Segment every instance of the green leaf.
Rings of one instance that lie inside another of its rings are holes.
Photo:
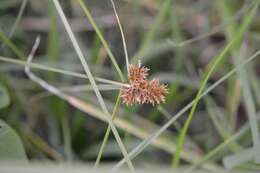
[[[27,160],[23,145],[19,137],[13,129],[7,125],[4,121],[0,120],[0,160]]]
[[[7,91],[5,87],[3,87],[0,83],[0,109],[9,105],[10,101],[10,98]]]

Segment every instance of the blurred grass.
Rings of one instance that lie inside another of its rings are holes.
[[[237,75],[230,78],[223,84],[217,86],[214,91],[206,96],[206,100],[195,107],[188,117],[191,122],[185,123],[187,116],[178,114],[177,112],[184,110],[188,103],[195,98],[194,106],[199,101],[197,91],[202,92],[204,87],[209,86],[238,66],[253,52],[259,49],[259,38],[254,36],[259,33],[258,10],[250,28],[246,29],[253,14],[248,11],[256,1],[189,1],[176,1],[166,0],[158,2],[153,0],[135,1],[115,1],[121,23],[124,29],[131,63],[136,63],[140,59],[143,64],[151,69],[150,73],[155,77],[167,82],[170,90],[165,103],[157,107],[142,105],[127,107],[115,101],[116,92],[110,90],[102,91],[103,83],[108,83],[120,87],[126,75],[124,71],[126,62],[124,57],[126,51],[121,39],[120,34],[113,11],[113,7],[109,1],[87,1],[83,0],[71,1],[60,1],[69,20],[85,18],[92,25],[92,29],[87,26],[80,32],[75,32],[76,37],[91,71],[95,76],[97,84],[96,89],[100,89],[104,103],[110,113],[114,107],[118,108],[114,124],[120,129],[119,133],[122,137],[127,150],[132,149],[131,153],[138,157],[132,164],[137,165],[171,165],[171,161],[175,156],[175,166],[179,161],[179,153],[184,162],[180,162],[181,166],[189,165],[189,172],[200,166],[207,169],[218,171],[222,170],[220,161],[229,153],[237,153],[241,150],[253,144],[249,130],[245,132],[243,124],[247,123],[247,115],[251,116],[259,112],[259,96],[258,92],[259,84],[259,60],[252,61],[250,65],[240,71],[236,69]],[[95,120],[100,119],[106,122],[103,113],[98,106],[98,101],[89,85],[84,85],[87,89],[71,92],[62,88],[77,88],[86,82],[86,76],[67,38],[60,20],[51,1],[29,1],[22,15],[19,10],[23,1],[9,0],[3,0],[0,4],[0,45],[5,45],[0,51],[0,83],[9,93],[11,102],[8,107],[0,110],[0,118],[4,120],[14,128],[20,136],[30,160],[65,161],[75,162],[80,161],[91,163],[95,161],[98,156],[98,151],[94,152],[97,156],[87,156],[81,153],[87,153],[94,146],[100,146],[108,125]],[[26,64],[25,59],[34,39],[39,33],[42,38],[42,43],[36,55],[36,61],[44,64],[32,63],[30,67],[38,69],[37,74],[50,83],[58,87],[63,91],[81,99],[87,108],[83,112],[73,108],[59,98],[49,95],[37,98],[42,91],[37,85],[33,85],[24,75],[20,68],[15,68],[15,64],[22,66]],[[18,24],[31,17],[47,19],[49,26],[41,31],[31,29],[24,29]],[[201,69],[205,69],[214,61],[229,56],[233,58],[222,61],[215,70],[213,76],[209,75],[201,85],[196,84],[203,75]],[[122,157],[112,152],[110,156],[104,155],[100,164],[117,161]],[[245,164],[238,165],[240,170],[246,171],[260,169],[252,162]],[[232,42],[236,45],[228,47],[222,53],[218,51],[224,44]],[[97,21],[100,16],[105,18],[106,23],[111,23],[108,27]],[[176,112],[181,118],[171,124]],[[140,155],[140,151],[151,145],[153,146]],[[253,128],[254,139],[258,132]],[[8,36],[11,30],[15,30],[11,37]],[[180,135],[179,142],[176,150],[177,140]],[[179,130],[184,127],[188,127],[181,132]],[[187,134],[187,140],[184,144],[184,139]],[[109,143],[114,139],[107,138]],[[117,83],[118,75],[121,81]],[[153,160],[154,155],[159,159]],[[101,73],[99,69],[107,71]],[[34,100],[32,104],[27,100]],[[119,148],[114,145],[115,151]],[[10,63],[14,65],[8,68]]]
[[[250,12],[244,19],[241,25],[230,41],[219,55],[214,58],[210,63],[207,68],[205,73],[205,77],[203,77],[200,88],[195,98],[195,102],[194,102],[190,112],[186,121],[185,122],[184,126],[181,131],[178,140],[178,142],[175,156],[174,157],[173,164],[176,168],[177,167],[179,163],[179,156],[184,144],[187,131],[191,123],[194,114],[196,110],[197,106],[199,102],[199,98],[206,86],[208,81],[215,69],[221,62],[226,56],[228,52],[240,42],[243,36],[243,35],[248,28],[253,18],[254,17],[258,7],[258,5],[255,5],[253,9]]]

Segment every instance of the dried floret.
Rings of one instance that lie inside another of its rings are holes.
[[[147,80],[148,73],[149,69],[145,67],[143,67],[136,65],[130,65],[129,68],[129,73],[130,71],[129,78],[129,86],[125,86],[121,88],[121,97],[123,101],[126,105],[132,105],[136,103],[141,104],[153,104],[151,105],[159,104],[165,101],[165,95],[167,92],[167,86],[159,83],[159,80],[155,79],[151,80],[151,81]]]

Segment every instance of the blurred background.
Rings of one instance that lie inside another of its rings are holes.
[[[0,5],[0,114],[1,121],[0,136],[0,160],[19,159],[59,163],[68,162],[77,162],[93,164],[96,159],[108,125],[102,118],[103,114],[95,94],[89,86],[89,81],[84,78],[84,70],[73,47],[53,2],[49,0],[1,0]],[[208,82],[207,87],[214,83],[260,49],[260,14],[258,10],[251,21],[248,19],[252,9],[256,6],[256,1],[250,0],[181,0],[115,0],[115,5],[124,31],[130,64],[135,64],[139,62],[150,69],[149,74],[150,79],[157,78],[163,83],[168,85],[169,92],[166,96],[166,102],[157,106],[145,105],[126,106],[120,102],[116,112],[116,125],[122,140],[129,152],[154,133],[194,99],[200,87],[207,65],[219,56],[224,47],[233,39],[239,36],[239,32],[245,19],[249,21],[247,28],[237,44],[228,50],[223,61],[219,64]],[[233,153],[236,153],[253,145],[252,134],[258,136],[258,129],[250,130],[258,122],[260,102],[260,70],[259,58],[255,58],[237,72],[215,88],[200,101],[188,130],[184,147],[181,153],[181,165],[189,167],[196,165],[197,161],[201,161],[200,167],[211,170],[223,169],[222,159]],[[110,59],[106,48],[95,31],[78,0],[59,0],[94,76],[118,82],[122,82]],[[83,0],[85,6],[89,11],[101,32],[125,77],[127,76],[126,65],[123,44],[118,24],[111,2],[107,0]],[[172,166],[179,134],[188,116],[186,112],[137,156],[133,161],[134,166],[146,167],[152,166]],[[85,107],[84,112],[72,106],[65,100],[53,95],[29,79],[24,72],[24,65],[37,36],[41,36],[41,42],[32,63],[43,65],[46,69],[32,68],[32,72],[47,82],[68,94],[84,101]],[[100,165],[106,163],[113,164],[119,162],[123,157],[112,132],[104,149]],[[111,115],[119,93],[120,85],[103,86],[100,91]],[[258,170],[260,167],[251,160],[235,165],[243,170]],[[216,148],[228,139],[230,142],[215,152]],[[50,68],[66,70],[58,73],[51,72]],[[237,138],[233,140],[234,134],[238,134]],[[249,123],[250,116],[253,122]]]

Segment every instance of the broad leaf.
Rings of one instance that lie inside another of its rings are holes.
[[[0,160],[27,160],[23,145],[19,137],[13,129],[7,125],[4,121],[0,120]]]

